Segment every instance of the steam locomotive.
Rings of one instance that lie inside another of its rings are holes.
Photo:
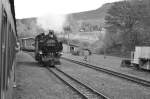
[[[54,31],[50,30],[48,34],[46,35],[43,33],[40,34],[35,37],[35,61],[36,59],[39,63],[44,65],[45,66],[49,66],[54,67],[56,65],[60,64],[60,60],[59,60],[61,56],[61,53],[63,49],[62,44],[62,42],[58,41],[57,37],[54,35]]]

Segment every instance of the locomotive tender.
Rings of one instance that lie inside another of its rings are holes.
[[[43,65],[54,67],[54,65],[59,64],[60,64],[60,60],[58,59],[60,59],[62,48],[63,50],[62,43],[58,41],[56,36],[55,36],[53,31],[49,31],[49,34],[46,35],[43,33],[40,34],[35,37],[35,59],[40,63],[45,64]]]
[[[0,99],[12,99],[12,93],[14,82],[14,74],[15,60],[15,56],[17,51],[16,51],[18,36],[17,38],[16,25],[15,15],[14,4],[14,0],[0,0]]]

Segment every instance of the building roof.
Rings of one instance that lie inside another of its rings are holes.
[[[71,43],[69,43],[69,46],[78,47],[80,47],[80,45]]]
[[[30,39],[35,39],[32,37],[29,37],[25,38],[19,38],[21,39],[25,39],[23,40]]]

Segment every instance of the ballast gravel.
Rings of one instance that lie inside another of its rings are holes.
[[[112,99],[149,99],[150,95],[150,88],[135,84],[135,83],[125,80],[112,76],[111,76],[107,74],[96,71],[92,69],[87,68],[83,66],[78,65],[74,63],[73,63],[63,60],[62,62],[62,66],[56,66],[67,73],[80,80],[94,88],[98,91],[103,93]]]

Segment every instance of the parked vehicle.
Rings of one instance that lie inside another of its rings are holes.
[[[136,51],[132,52],[131,59],[131,65],[132,63],[134,67],[135,66],[140,69],[140,68],[143,69],[150,70],[150,47],[148,46],[138,46],[134,48],[136,49],[134,50]]]
[[[136,69],[141,69],[150,70],[150,46],[136,46],[135,49],[135,51],[132,51],[131,54],[131,59],[128,59],[122,60],[121,66],[126,66],[131,67],[132,66],[138,68]]]

